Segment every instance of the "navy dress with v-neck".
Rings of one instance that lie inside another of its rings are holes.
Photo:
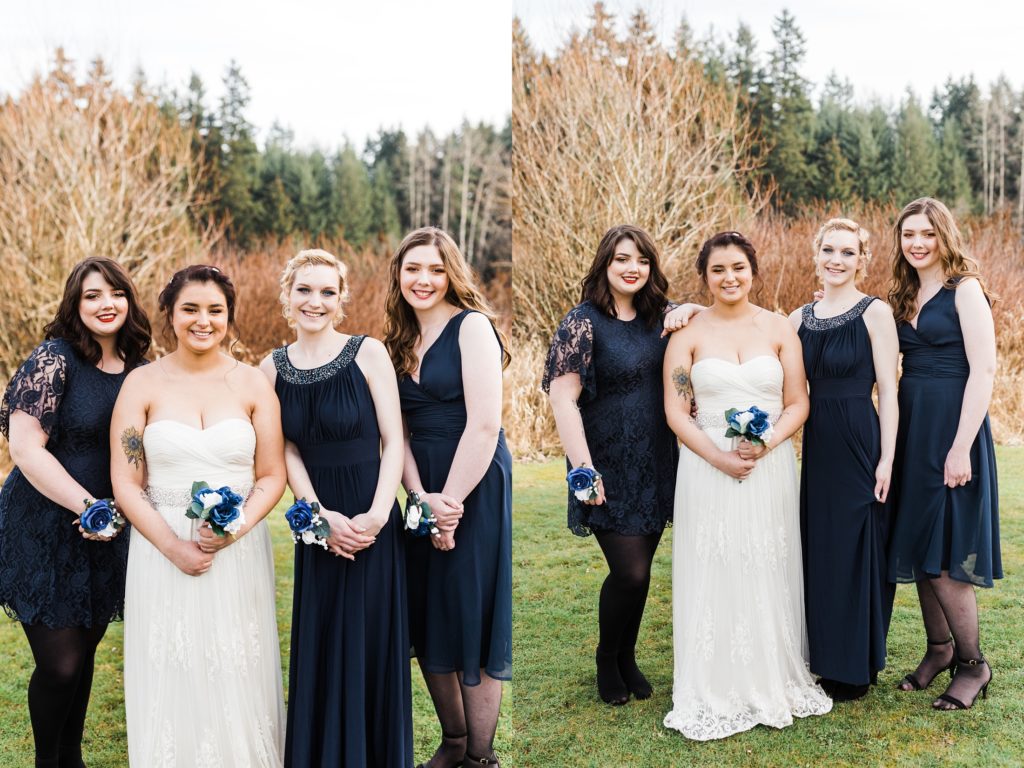
[[[410,639],[421,668],[430,673],[462,672],[465,685],[478,685],[481,668],[493,679],[511,679],[511,458],[502,430],[489,467],[477,486],[464,500],[464,514],[455,533],[455,548],[449,552],[435,549],[428,537],[409,539],[406,546]],[[444,487],[467,419],[458,331],[471,310],[464,310],[453,317],[421,359],[418,382],[408,375],[399,381],[402,412],[408,428],[410,444],[425,492],[440,492]]]
[[[998,495],[995,457],[989,418],[985,417],[970,450],[972,478],[965,486],[950,488],[943,483],[945,461],[956,434],[970,368],[955,303],[956,288],[943,288],[920,308],[916,328],[909,323],[897,324],[903,370],[899,386],[899,420],[892,488],[896,501],[896,513],[890,546],[889,577],[894,582],[908,582],[939,576],[947,570],[950,578],[990,588],[994,579],[1002,578],[998,523]]]

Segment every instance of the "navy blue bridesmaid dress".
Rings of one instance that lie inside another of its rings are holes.
[[[50,628],[102,626],[122,617],[129,534],[127,528],[111,541],[87,541],[71,522],[85,507],[69,511],[39,493],[17,467],[12,468],[0,492],[0,606],[12,617],[27,625],[43,625]],[[37,418],[49,439],[45,447],[74,479],[97,498],[113,497],[110,475],[110,419],[116,399],[129,369],[117,374],[105,373],[82,359],[67,340],[57,339],[42,342],[19,369],[6,390],[0,416],[0,431],[7,437],[11,411],[20,410]]]
[[[987,414],[970,449],[972,479],[964,486],[949,489],[943,482],[944,462],[957,432],[966,383],[970,370],[955,304],[955,288],[944,287],[920,308],[917,327],[901,322],[898,327],[903,372],[899,389],[899,422],[894,469],[896,512],[890,549],[889,578],[896,582],[911,582],[940,575],[947,570],[950,578],[988,588],[1003,575],[999,541],[997,473],[991,428]]]
[[[868,686],[886,664],[886,638],[892,610],[895,587],[887,579],[886,549],[890,530],[890,507],[875,500],[875,472],[881,453],[879,419],[871,398],[875,377],[871,342],[862,316],[875,297],[865,297],[848,311],[832,318],[816,318],[813,303],[803,307],[799,332],[810,390],[810,413],[803,432],[801,483],[801,526],[806,612],[811,671],[825,679],[853,686]]]
[[[345,766],[349,768],[407,768],[412,762],[411,678],[409,668],[403,525],[396,502],[389,522],[380,530],[373,545],[357,553],[353,562],[314,545],[296,544],[285,766]],[[297,446],[320,505],[350,517],[368,511],[375,495],[380,469],[380,436],[370,388],[354,359],[365,336],[352,336],[336,359],[316,369],[297,369],[290,363],[286,346],[273,351],[284,436]]]
[[[512,555],[511,550],[511,458],[502,430],[489,467],[476,488],[464,499],[464,513],[455,532],[455,548],[449,552],[435,549],[428,537],[408,539],[406,547],[410,632],[413,650],[422,669],[431,673],[462,672],[465,685],[478,685],[482,668],[491,679],[511,680]],[[420,361],[419,382],[407,375],[398,382],[411,447],[425,492],[440,492],[445,485],[457,447],[467,421],[458,330],[471,310],[464,310],[452,318]]]

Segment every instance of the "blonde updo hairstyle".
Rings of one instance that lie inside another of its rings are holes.
[[[350,296],[347,278],[347,266],[332,254],[322,249],[308,249],[301,251],[288,261],[282,273],[280,280],[281,291],[278,299],[282,305],[282,313],[290,327],[294,327],[295,322],[290,313],[290,293],[299,271],[314,266],[327,266],[336,270],[339,278],[339,311],[333,319],[334,326],[339,326],[345,316],[343,309]]]
[[[825,222],[818,231],[813,240],[813,258],[815,262],[816,274],[818,269],[817,258],[823,241],[826,235],[833,231],[845,231],[853,233],[857,236],[859,245],[859,258],[855,276],[855,283],[867,275],[867,267],[871,260],[872,254],[868,244],[870,237],[870,233],[856,222],[847,218],[832,218]],[[818,277],[822,277],[819,272]]]

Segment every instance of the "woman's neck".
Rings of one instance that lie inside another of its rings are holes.
[[[859,299],[862,293],[856,286],[854,282],[851,280],[838,286],[825,283],[823,290],[824,297],[823,301],[827,304],[844,305]]]
[[[626,297],[613,293],[612,296],[615,308],[616,316],[618,319],[627,321],[635,318],[637,313],[632,296]]]
[[[727,303],[715,301],[712,305],[711,309],[718,318],[725,320],[736,320],[746,318],[753,315],[753,306],[746,297],[734,303]]]
[[[116,336],[108,336],[98,337],[94,336],[93,338],[100,347],[101,351],[101,356],[97,367],[101,370],[110,372],[123,368],[124,363],[117,348],[117,340]]]
[[[945,276],[941,264],[937,263],[923,269],[917,270],[917,274],[920,289],[927,291],[945,282]]]
[[[336,353],[339,341],[345,335],[330,325],[318,331],[310,332],[298,327],[296,340],[292,346],[293,350],[296,346],[301,352],[311,358],[315,358]]]
[[[457,312],[458,308],[446,301],[444,301],[426,310],[414,310],[421,334],[428,332],[446,324]]]
[[[191,350],[185,349],[180,346],[167,355],[165,360],[186,373],[193,374],[211,373],[222,365],[226,356],[219,347],[197,353]]]

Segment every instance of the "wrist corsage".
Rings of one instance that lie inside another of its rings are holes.
[[[327,550],[330,533],[330,526],[327,520],[320,516],[320,506],[317,501],[309,502],[303,497],[295,501],[285,512],[285,516],[290,528],[292,537],[296,543],[315,544]]]
[[[212,531],[218,536],[236,535],[246,521],[242,507],[244,499],[227,486],[216,489],[211,489],[206,482],[198,481],[193,483],[191,491],[192,499],[185,512],[186,517],[208,522]]]
[[[440,536],[440,531],[437,525],[437,520],[428,503],[424,501],[418,492],[410,491],[406,499],[405,510],[405,524],[408,531],[414,536],[424,536],[429,535]]]
[[[79,518],[79,523],[83,530],[88,533],[110,538],[116,535],[126,524],[126,519],[117,509],[113,499],[100,499],[93,501],[84,498],[85,509]]]
[[[603,476],[592,467],[580,466],[570,471],[566,478],[569,488],[579,501],[589,501],[599,498],[598,480]]]

